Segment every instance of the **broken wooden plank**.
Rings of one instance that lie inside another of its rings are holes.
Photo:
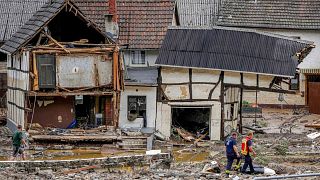
[[[64,50],[65,52],[70,53],[70,51],[68,50],[62,45],[48,34],[44,32],[42,33],[46,36],[58,46]]]
[[[305,127],[315,128],[316,129],[320,129],[320,124],[305,124]]]
[[[177,131],[180,136],[185,140],[190,142],[194,140],[195,140],[195,139],[192,134],[185,130],[180,128],[176,128]]]
[[[243,128],[251,130],[255,132],[256,133],[265,134],[265,132],[263,130],[254,128],[253,127],[243,126],[242,125]]]

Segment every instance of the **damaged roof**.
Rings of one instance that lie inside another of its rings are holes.
[[[246,31],[233,28],[219,28],[217,27],[212,29],[185,29],[183,28],[169,29],[160,50],[160,53],[156,61],[156,64],[163,66],[199,68],[241,72],[249,72],[259,74],[264,74],[282,76],[294,76],[296,71],[296,66],[298,62],[295,57],[296,53],[301,51],[304,48],[309,47],[312,43],[297,40],[297,41],[282,37],[269,35],[252,31]]]
[[[11,38],[14,33],[22,26],[27,22],[30,17],[45,4],[48,0],[0,0],[0,42],[5,41]]]
[[[218,10],[221,4],[221,0],[177,0],[176,3],[176,11],[178,16],[179,24],[179,25],[184,26],[206,26],[211,27],[215,25],[217,20]]]
[[[219,14],[218,25],[225,26],[252,27],[270,28],[295,29],[320,29],[320,0],[224,0],[223,5]]]
[[[74,7],[77,8],[73,3],[68,0],[50,0],[49,2],[44,5],[25,23],[9,40],[5,42],[3,46],[1,46],[1,50],[11,54],[14,53],[26,44],[44,28],[61,10],[63,8],[69,4],[69,5]],[[96,25],[89,21],[90,20],[85,19],[88,23],[96,29]],[[76,13],[82,13],[80,10]]]
[[[167,29],[172,23],[174,12],[174,1],[172,0],[117,0],[117,9],[119,21],[119,44],[128,44],[128,49],[159,49],[164,38],[166,33]]]
[[[74,2],[85,15],[91,20],[97,24],[101,31],[105,32],[105,15],[108,14],[109,5],[108,0],[73,0]]]
[[[157,85],[157,81],[158,73],[157,67],[127,67],[126,70],[126,74],[125,85],[148,85],[155,86]]]

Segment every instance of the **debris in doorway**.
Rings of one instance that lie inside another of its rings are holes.
[[[195,140],[194,136],[189,132],[181,128],[176,128],[178,134],[185,140],[190,142]]]

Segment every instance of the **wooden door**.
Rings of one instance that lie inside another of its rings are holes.
[[[320,114],[320,82],[309,82],[308,85],[308,104],[310,112],[311,113]]]

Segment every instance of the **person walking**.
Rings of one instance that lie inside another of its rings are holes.
[[[14,161],[18,154],[20,154],[21,155],[23,160],[25,160],[24,150],[23,149],[23,145],[25,146],[27,145],[23,137],[22,126],[20,125],[17,126],[17,130],[13,135],[12,139],[13,149],[13,157]]]
[[[232,136],[228,138],[225,143],[226,149],[227,164],[225,173],[228,177],[230,174],[230,172],[234,159],[237,159],[236,166],[235,170],[238,170],[240,167],[240,158],[241,158],[236,145],[237,145],[237,132],[232,132],[231,135]]]
[[[242,173],[246,173],[246,170],[249,165],[250,169],[249,173],[251,174],[254,173],[254,167],[253,169],[252,159],[250,155],[251,152],[255,157],[256,153],[253,149],[252,147],[253,143],[252,141],[253,137],[253,132],[249,132],[247,135],[247,137],[242,140],[241,150],[241,154],[244,156],[245,162],[241,171]]]

